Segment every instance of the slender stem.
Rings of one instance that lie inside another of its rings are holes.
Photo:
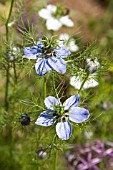
[[[89,74],[88,72],[84,80],[81,85],[80,90],[79,88],[78,93],[80,93],[87,79],[89,75]]]
[[[16,95],[17,83],[17,77],[16,66],[15,62],[13,62],[13,66],[14,76],[14,86],[13,93],[14,97],[13,106],[13,110],[16,110],[14,109],[15,107],[15,99]]]
[[[57,170],[57,166],[58,156],[58,150],[56,150],[55,158],[54,165],[54,170]]]
[[[7,63],[6,76],[6,86],[5,91],[6,89],[5,94],[5,106],[6,112],[8,110],[9,106],[8,94],[9,92],[8,93],[9,88],[9,84],[10,76],[9,78],[10,65],[8,60],[7,59]],[[14,1],[15,0],[11,0],[11,4],[8,17],[5,25],[6,31],[6,54],[8,49],[7,46],[9,39],[9,32],[8,23],[9,23],[12,12]]]
[[[46,97],[46,77],[44,77],[44,100]]]

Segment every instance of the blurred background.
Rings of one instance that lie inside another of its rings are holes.
[[[0,72],[0,92],[1,90],[0,99],[0,103],[1,107],[0,112],[0,158],[0,169],[8,170],[12,169],[16,170],[20,169],[25,170],[55,170],[52,164],[55,160],[56,148],[59,152],[57,170],[113,170],[113,101],[113,27],[113,0],[62,0],[64,1],[34,0],[31,1],[27,0],[15,0],[14,7],[9,27],[10,29],[10,45],[15,45],[20,47],[20,54],[22,57],[23,35],[25,30],[31,31],[32,34],[35,38],[35,35],[40,36],[43,32],[49,35],[52,34],[45,29],[43,19],[39,17],[38,12],[41,8],[44,8],[48,4],[58,5],[69,9],[70,13],[70,17],[74,22],[75,24],[73,28],[62,27],[59,31],[52,33],[57,36],[61,33],[67,33],[75,37],[78,48],[82,51],[82,47],[86,47],[91,44],[95,44],[95,50],[99,55],[99,59],[102,63],[101,70],[98,74],[97,79],[99,83],[98,87],[85,89],[82,93],[81,101],[85,102],[80,105],[87,107],[91,115],[89,121],[81,125],[77,125],[73,126],[73,135],[71,139],[65,143],[59,141],[55,146],[51,145],[52,137],[54,130],[52,132],[48,129],[44,138],[40,138],[40,134],[38,134],[40,127],[34,127],[34,122],[41,111],[37,107],[37,101],[43,106],[43,100],[41,100],[43,88],[42,87],[43,79],[40,80],[33,69],[32,71],[33,62],[25,63],[23,69],[23,65],[20,61],[16,63],[17,75],[18,75],[16,88],[13,83],[14,78],[14,74],[10,79],[9,95],[10,107],[7,112],[4,108],[4,99],[6,75],[5,70],[5,57],[6,53],[4,51],[6,30],[5,29],[5,20],[8,16],[11,2],[11,0],[0,0],[0,40],[1,38],[0,47],[1,47],[0,56],[1,65]],[[77,92],[77,89],[70,85],[68,76],[60,77],[60,80],[65,79],[65,84],[64,86],[67,98],[70,95]],[[21,120],[21,116],[23,113],[28,114],[30,118],[30,125],[26,126],[22,126]],[[53,94],[51,89],[52,83],[48,81],[48,90],[47,95]],[[49,150],[42,149],[48,146]],[[9,72],[14,73],[13,68]],[[10,64],[14,66],[13,62]]]

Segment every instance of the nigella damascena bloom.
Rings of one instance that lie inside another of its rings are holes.
[[[73,27],[74,25],[73,21],[70,19],[69,18],[69,14],[68,16],[69,11],[68,9],[64,9],[60,7],[49,4],[48,6],[47,4],[47,7],[40,10],[39,12],[39,16],[46,20],[46,26],[48,30],[58,31],[63,25],[69,27]]]
[[[29,47],[25,47],[24,50],[24,58],[33,59],[37,59],[36,63],[35,64],[35,68],[38,75],[41,76],[45,75],[48,71],[53,70],[55,70],[60,73],[64,74],[66,71],[66,64],[64,60],[63,59],[63,58],[67,58],[70,54],[70,52],[65,46],[59,47],[58,45],[54,47],[53,46],[51,47],[52,46],[47,47],[47,44],[44,44],[43,41],[39,40],[36,45]]]
[[[62,104],[61,103],[59,100],[52,96],[47,96],[49,97],[45,98],[44,102],[47,108],[47,110],[42,112],[39,116],[35,123],[36,124],[42,126],[49,126],[53,125],[56,121],[58,121],[56,125],[56,132],[59,138],[60,138],[63,140],[67,140],[71,137],[72,131],[72,126],[70,122],[71,121],[75,123],[81,123],[88,119],[89,117],[89,111],[84,108],[78,107],[77,105],[79,104],[80,98],[78,94],[74,95],[69,98]]]
[[[70,83],[74,88],[79,90],[84,80],[84,76],[85,70],[83,69],[81,69],[80,73],[79,72],[77,76],[74,76],[70,77]],[[96,80],[95,79],[97,75],[95,74],[97,73],[92,73],[94,74],[89,74],[89,75],[82,88],[82,90],[95,87],[99,85],[99,82]],[[84,74],[80,74],[81,72]]]

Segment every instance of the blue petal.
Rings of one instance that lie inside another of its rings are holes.
[[[61,138],[63,140],[68,140],[71,136],[72,132],[72,128],[71,124],[67,121],[65,122],[63,122],[57,123],[56,128],[56,132],[59,138]]]
[[[32,46],[30,47],[25,47],[24,50],[24,58],[33,59],[37,59],[39,55],[40,57],[41,54],[38,49],[37,46]]]
[[[51,67],[58,72],[64,74],[66,71],[66,64],[64,60],[60,58],[58,59],[54,58],[56,57],[50,57],[52,58],[48,58],[48,62]]]
[[[42,126],[50,126],[56,122],[56,119],[54,117],[54,111],[53,111],[49,109],[41,113],[37,120],[36,120],[35,124]]]
[[[48,71],[52,70],[52,68],[48,63],[47,59],[43,58],[44,59],[40,58],[36,61],[35,66],[35,68],[38,75],[41,76],[45,75]]]
[[[71,111],[70,109],[69,119],[74,122],[77,123],[81,123],[88,119],[90,115],[88,110],[87,110],[83,108],[78,107],[74,107],[74,109],[73,107]]]
[[[70,51],[64,46],[63,46],[59,48],[54,50],[56,57],[57,58],[66,58],[70,55]]]
[[[67,109],[72,108],[78,105],[80,101],[80,98],[78,94],[74,95],[69,98],[64,102],[63,107],[64,105],[64,110],[69,110]]]
[[[45,98],[44,102],[45,104],[48,109],[55,109],[53,108],[61,103],[56,99],[56,98],[52,96],[49,96]]]

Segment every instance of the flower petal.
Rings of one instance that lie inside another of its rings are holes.
[[[35,68],[38,75],[40,76],[44,75],[53,68],[48,64],[48,60],[43,58],[44,59],[40,58],[36,61],[35,66]]]
[[[53,108],[61,103],[56,99],[56,98],[52,96],[49,96],[45,98],[44,102],[45,104],[48,109],[55,109]]]
[[[51,4],[47,5],[47,9],[50,11],[52,12],[50,13],[55,13],[57,9],[58,8],[54,5]]]
[[[70,19],[69,20],[69,16],[67,15],[65,16],[64,16],[60,18],[60,22],[64,25],[68,27],[73,27],[74,26],[74,22]]]
[[[75,95],[74,95],[69,98],[65,101],[63,105],[65,110],[69,110],[67,109],[75,107],[79,104],[80,101],[80,98],[78,94],[77,94]]]
[[[36,124],[42,126],[50,126],[56,122],[56,119],[54,117],[54,111],[49,109],[50,110],[47,110],[41,113],[35,123]]]
[[[58,72],[64,74],[66,71],[66,64],[64,60],[60,58],[58,59],[54,58],[56,57],[52,57],[48,59],[48,62],[50,66],[51,67]]]
[[[70,83],[73,87],[74,85],[74,88],[79,90],[83,81],[83,78],[79,76],[75,77],[77,76],[74,76],[70,78]],[[89,79],[87,80],[86,81],[83,86],[82,90],[94,87],[98,86],[100,84],[90,75],[89,74]]]
[[[37,46],[32,46],[30,47],[25,47],[24,50],[24,58],[33,59],[37,59],[38,57],[39,55],[40,57],[40,52],[39,54]]]
[[[45,8],[42,9],[38,12],[39,16],[46,20],[50,18],[51,18],[51,11],[47,9],[43,9]]]
[[[60,40],[68,41],[69,38],[69,34],[65,33],[61,33],[59,37]]]
[[[90,115],[88,110],[87,110],[83,108],[77,107],[73,107],[71,111],[70,109],[69,119],[74,122],[77,123],[81,123],[88,119]]]
[[[70,123],[71,122],[65,121],[67,122],[63,122],[57,123],[56,128],[56,132],[59,138],[61,138],[63,140],[67,140],[71,137],[72,131],[72,127]]]
[[[70,51],[64,46],[62,46],[59,48],[54,50],[56,57],[57,58],[66,58],[70,55]]]
[[[68,47],[69,45],[69,49],[71,52],[75,52],[78,51],[79,48],[78,47],[75,43],[76,42],[72,39],[72,41],[71,39],[69,43]]]
[[[48,30],[58,31],[61,27],[62,26],[61,22],[58,22],[60,21],[55,18],[52,17],[46,21],[46,26]]]

